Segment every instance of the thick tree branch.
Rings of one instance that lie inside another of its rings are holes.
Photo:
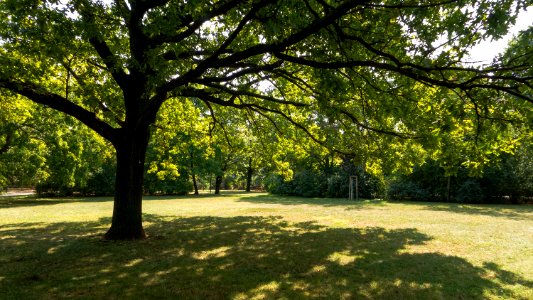
[[[219,85],[211,83],[204,83],[205,86],[212,88],[216,91],[223,92],[228,94],[234,97],[240,96],[244,96],[257,99],[263,100],[269,102],[280,104],[289,105],[297,107],[307,107],[311,105],[305,103],[287,100],[280,99],[273,97],[250,91],[242,90],[233,90],[229,88]]]
[[[249,109],[256,112],[268,112],[277,114],[288,120],[292,125],[302,130],[312,138],[316,142],[322,145],[325,145],[322,141],[310,133],[308,129],[303,125],[293,120],[290,116],[278,109],[271,108],[257,103],[248,103],[242,102],[236,103],[235,100],[238,96],[234,95],[228,100],[224,100],[206,91],[190,88],[180,90],[180,96],[191,97],[195,97],[207,103],[213,103],[221,106],[238,108],[241,109]],[[419,138],[418,136],[382,129],[372,127],[362,123],[352,114],[346,110],[342,109],[337,109],[338,112],[346,116],[355,124],[360,127],[370,131],[406,139]],[[304,104],[302,105],[309,106]]]
[[[459,0],[448,0],[450,1],[445,1],[432,3],[424,4],[418,3],[418,1],[413,1],[412,4],[408,3],[404,3],[396,5],[376,4],[371,4],[365,5],[369,7],[370,7],[394,9],[417,8],[425,8],[436,7],[459,2]]]
[[[117,58],[105,41],[95,22],[95,17],[90,9],[91,3],[82,1],[78,7],[78,11],[82,17],[83,21],[88,25],[90,34],[89,42],[93,47],[106,66],[106,70],[110,73],[119,86],[124,90],[128,84],[128,77],[122,67],[118,62]]]
[[[227,66],[254,56],[270,53],[275,53],[284,51],[287,48],[298,43],[321,30],[334,23],[337,19],[358,6],[369,1],[345,1],[329,13],[319,19],[314,20],[308,25],[296,32],[284,38],[280,41],[269,44],[260,44],[252,46],[245,50],[233,54],[219,60],[215,61],[213,67]]]
[[[300,65],[304,65],[320,69],[335,69],[361,67],[370,67],[393,72],[432,86],[439,86],[451,89],[459,89],[465,91],[479,88],[496,90],[504,92],[529,102],[533,104],[533,98],[518,92],[518,84],[526,84],[529,79],[510,76],[504,76],[482,75],[472,77],[462,82],[437,79],[431,77],[425,72],[408,67],[402,67],[395,65],[373,61],[347,61],[325,62],[315,61],[299,57],[296,57],[281,53],[274,53],[280,59]],[[517,85],[511,86],[506,86],[502,84],[492,83],[490,82],[499,79],[504,79],[515,83]],[[483,79],[489,79],[484,82],[479,82]],[[455,67],[454,70],[459,71]],[[462,70],[468,71],[466,68]]]
[[[51,108],[71,116],[77,119],[114,144],[117,138],[116,129],[98,118],[95,114],[67,100],[63,97],[53,93],[46,91],[42,88],[34,84],[18,81],[2,77],[0,74],[0,88],[4,88],[14,93],[24,96],[34,102],[45,105]]]
[[[369,1],[361,0],[359,1],[346,1],[321,18],[313,21],[308,25],[278,42],[270,44],[258,44],[220,59],[211,57],[199,63],[197,67],[179,77],[168,82],[159,89],[159,93],[166,93],[188,83],[195,78],[200,77],[207,69],[225,67],[234,65],[236,63],[241,62],[251,57],[271,53],[281,52],[288,47],[297,43],[312,35],[336,21],[340,17],[356,7]],[[155,103],[152,105],[160,106],[160,104]]]
[[[214,76],[210,77],[206,76],[198,79],[193,79],[192,82],[201,83],[228,82],[238,78],[243,77],[250,74],[257,74],[263,71],[271,71],[281,66],[283,61],[276,61],[275,63],[262,65],[253,65],[239,71],[234,71],[229,74],[230,75]]]
[[[106,112],[110,114],[117,123],[117,124],[122,125],[124,124],[124,120],[123,120],[118,116],[120,115],[108,107],[105,103],[94,94],[91,89],[88,89],[91,93],[92,94],[88,97],[98,103],[98,106],[101,110]],[[76,81],[81,88],[87,89],[87,84],[86,84],[85,80],[76,73],[68,63],[63,62],[62,65],[67,71]],[[68,96],[64,97],[68,100]]]
[[[148,42],[151,47],[155,47],[162,44],[169,43],[178,43],[190,36],[198,29],[207,21],[217,16],[222,15],[228,12],[228,11],[242,3],[242,0],[229,0],[231,1],[218,2],[213,9],[209,11],[203,16],[195,20],[191,18],[184,18],[186,22],[182,22],[176,29],[178,29],[185,25],[187,29],[176,34],[161,33],[157,35],[153,36],[148,39]]]
[[[347,35],[342,32],[338,32],[344,39],[356,41],[357,42],[373,53],[389,60],[399,67],[407,67],[429,73],[434,72],[438,72],[441,74],[445,71],[453,71],[466,72],[476,74],[475,79],[483,78],[506,79],[520,81],[524,82],[531,79],[529,78],[521,78],[510,76],[499,76],[489,75],[495,72],[510,71],[518,71],[528,67],[523,65],[494,67],[481,69],[461,66],[453,66],[451,62],[445,66],[423,66],[408,62],[402,62],[395,56],[382,50],[376,48],[371,44],[367,42],[362,38],[357,36]]]
[[[88,40],[94,48],[98,54],[102,59],[108,70],[114,79],[121,88],[126,88],[128,84],[127,75],[122,68],[117,62],[116,58],[107,44],[101,37],[93,37]]]
[[[188,89],[181,91],[182,96],[195,97],[205,102],[208,102],[227,107],[232,107],[242,109],[249,109],[256,112],[261,111],[274,113],[280,115],[288,121],[294,126],[302,130],[314,141],[322,145],[324,144],[320,139],[316,137],[303,125],[295,121],[283,112],[275,109],[269,108],[264,107],[256,104],[246,103],[236,103],[233,98],[229,100],[223,100],[208,93],[202,90]]]

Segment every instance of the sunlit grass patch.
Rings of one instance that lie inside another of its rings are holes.
[[[43,299],[78,298],[103,299],[123,298],[134,299],[299,299],[306,298],[337,299],[367,298],[404,299],[533,299],[533,257],[527,253],[533,253],[533,208],[529,206],[485,206],[424,203],[390,203],[382,201],[351,202],[343,199],[310,199],[272,196],[264,194],[227,194],[220,197],[151,197],[144,202],[144,225],[149,237],[145,240],[133,242],[111,242],[102,240],[101,236],[109,226],[112,203],[110,198],[56,199],[51,203],[37,199],[0,207],[0,299]]]

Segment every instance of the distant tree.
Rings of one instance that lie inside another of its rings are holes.
[[[0,192],[4,190],[8,187],[22,187],[33,186],[46,175],[40,170],[45,162],[44,154],[45,156],[44,142],[39,137],[36,126],[37,120],[32,115],[36,107],[31,102],[25,101],[10,101],[10,99],[4,99],[0,104]]]

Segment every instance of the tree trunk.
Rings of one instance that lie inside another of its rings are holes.
[[[112,223],[111,227],[105,235],[105,239],[118,240],[126,240],[141,239],[146,237],[142,224],[142,205],[144,165],[149,136],[148,126],[144,129],[131,132],[123,132],[122,138],[114,145],[116,150],[117,164],[114,205]]]
[[[196,177],[194,171],[194,165],[193,163],[194,157],[192,152],[190,152],[190,167],[192,178],[194,190],[194,194],[197,195],[199,195],[197,182]]]
[[[10,127],[9,124],[7,128],[7,133],[4,144],[1,148],[0,146],[0,154],[6,153],[10,148],[13,140],[14,132],[14,130],[11,125]]]
[[[451,202],[451,176],[448,176],[447,179],[447,194],[446,199],[447,197],[447,202]]]
[[[221,175],[217,175],[216,177],[215,186],[215,194],[220,194],[220,190],[222,182],[222,177]]]
[[[194,190],[194,194],[196,195],[199,195],[198,187],[196,177],[194,173],[192,173],[192,178]]]
[[[250,156],[249,161],[249,163],[247,169],[246,187],[246,192],[250,192],[251,190],[251,184],[253,172],[252,163],[252,159]]]

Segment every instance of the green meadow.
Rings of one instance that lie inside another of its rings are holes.
[[[313,199],[273,196],[261,193],[227,193],[220,196],[147,197],[143,203],[144,226],[149,238],[139,241],[105,241],[102,237],[109,225],[113,202],[111,198],[69,198],[43,199],[16,197],[0,197],[0,299],[316,299],[533,299],[533,206],[473,205],[371,201],[358,202],[339,199]]]

